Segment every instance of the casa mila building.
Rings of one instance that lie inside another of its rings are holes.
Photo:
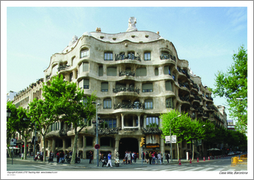
[[[144,151],[160,151],[164,153],[170,152],[170,144],[165,144],[165,140],[161,136],[162,132],[160,128],[162,125],[162,121],[159,117],[162,113],[166,113],[174,109],[180,112],[188,113],[193,119],[196,118],[213,121],[217,126],[226,126],[226,115],[225,111],[221,112],[213,103],[213,99],[210,92],[207,87],[202,85],[201,78],[192,74],[189,68],[187,60],[179,59],[176,49],[172,42],[161,37],[158,32],[156,33],[148,31],[138,31],[136,27],[136,18],[130,17],[127,31],[115,34],[109,34],[101,32],[101,28],[97,28],[95,32],[86,32],[79,38],[75,36],[69,44],[62,52],[52,55],[49,66],[44,72],[44,78],[37,82],[31,85],[25,90],[15,96],[14,103],[21,105],[23,99],[25,107],[34,97],[42,98],[42,93],[39,87],[42,87],[42,81],[46,82],[50,81],[52,77],[58,74],[63,75],[65,80],[76,83],[78,87],[84,90],[85,95],[89,96],[96,90],[98,107],[97,114],[104,123],[100,125],[98,134],[100,147],[99,152],[103,154],[110,152],[114,155],[118,151],[121,159],[123,158],[126,150],[138,153],[140,159],[142,150],[140,146],[141,137],[145,137],[146,143],[144,147]],[[46,137],[46,147],[43,147],[42,137],[35,148],[40,151],[46,148],[48,155],[50,151],[56,152],[61,150],[66,151],[72,150],[74,142],[74,132],[71,125],[69,126],[63,121],[59,121],[51,126]],[[90,151],[94,152],[94,159],[96,159],[96,151],[94,147],[96,143],[95,125],[91,123],[88,127],[84,128],[80,133],[78,139],[77,150],[81,158],[87,158]],[[191,152],[191,146],[185,142],[180,144],[180,158],[185,158],[187,151]],[[196,143],[195,150],[198,153],[204,150],[202,143]],[[177,158],[176,144],[173,144],[173,158]]]

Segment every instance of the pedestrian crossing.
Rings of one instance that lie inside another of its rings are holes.
[[[135,170],[144,171],[239,171],[239,169],[234,169],[226,167],[216,166],[184,166],[152,166],[149,166],[145,167],[134,168]]]

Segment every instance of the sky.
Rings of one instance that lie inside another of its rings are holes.
[[[7,76],[7,92],[12,91],[17,92],[26,88],[31,84],[44,77],[44,71],[49,65],[51,56],[63,50],[69,43],[74,35],[81,37],[84,32],[90,32],[95,31],[97,27],[101,28],[102,32],[112,34],[126,31],[128,27],[128,19],[133,16],[137,19],[136,28],[141,31],[146,31],[159,32],[162,37],[172,42],[176,48],[179,58],[189,61],[189,66],[195,75],[200,76],[203,85],[214,88],[215,80],[215,75],[219,71],[226,72],[233,62],[232,55],[237,52],[239,47],[243,45],[247,50],[248,46],[247,36],[248,22],[247,6],[227,4],[208,4],[192,6],[187,6],[182,3],[176,4],[174,8],[169,6],[173,3],[148,3],[146,7],[136,7],[131,4],[127,6],[115,4],[111,2],[111,6],[97,7],[96,3],[91,3],[89,7],[82,7],[78,7],[73,4],[62,4],[66,7],[56,7],[60,4],[48,4],[48,7],[42,6],[44,4],[12,5],[6,7],[6,30],[7,37],[6,42]],[[224,98],[215,97],[213,102],[218,105],[228,106]]]
[[[38,2],[32,1],[28,3],[16,2],[7,2],[1,6],[1,25],[1,47],[2,51],[1,56],[1,82],[2,90],[5,94],[11,90],[17,92],[28,87],[31,84],[44,77],[44,71],[49,65],[51,56],[63,50],[69,43],[74,35],[81,37],[84,32],[94,32],[98,26],[102,32],[111,34],[125,32],[128,27],[128,21],[130,17],[135,17],[137,20],[136,26],[139,31],[146,31],[159,32],[162,37],[172,42],[176,48],[179,58],[187,60],[193,73],[201,77],[202,84],[214,89],[215,75],[219,71],[226,72],[233,62],[232,55],[237,52],[239,47],[243,45],[247,49],[253,50],[253,2],[239,2],[235,1],[219,2],[174,2],[162,1],[120,2],[116,1],[112,2],[56,2],[51,4],[51,2]],[[213,104],[227,106],[225,99],[216,97]],[[249,57],[253,57],[253,52],[248,51]],[[249,61],[249,68],[253,67],[252,61]],[[250,81],[253,76],[248,76]]]

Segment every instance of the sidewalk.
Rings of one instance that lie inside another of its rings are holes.
[[[36,163],[40,164],[41,163],[54,165],[61,166],[79,166],[89,168],[106,168],[105,166],[103,167],[101,162],[99,162],[99,167],[97,167],[97,160],[93,160],[91,165],[90,163],[89,165],[89,159],[81,159],[80,165],[76,163],[72,165],[67,163],[68,162],[61,163],[57,163],[56,160],[58,159],[54,158],[53,161],[54,162],[48,162],[48,157],[45,162],[41,161],[34,161],[33,158],[34,157],[28,157],[25,161],[35,162]],[[120,162],[119,167],[116,167],[114,162],[116,161],[113,158],[112,163],[113,167],[118,168],[128,168],[145,167],[155,165],[153,164],[148,164],[144,161],[142,164],[142,160],[138,159],[137,158],[136,163],[133,161],[132,160],[132,164],[122,164],[123,160],[121,159],[118,161]],[[173,159],[173,161],[169,160],[169,162],[168,164],[166,160],[163,160],[163,164],[158,163],[158,165],[179,165],[179,163],[177,159]],[[203,161],[203,159],[198,162],[195,160],[191,163],[208,163],[213,161],[215,160],[207,160]],[[190,161],[185,159],[181,159],[181,163],[182,165],[185,164],[190,163]],[[24,161],[20,158],[14,157],[14,159],[20,161]],[[6,159],[10,160],[13,158],[8,158]]]

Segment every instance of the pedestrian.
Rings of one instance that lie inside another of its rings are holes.
[[[147,165],[149,161],[149,155],[147,151],[146,152],[146,157],[145,155],[146,159]]]
[[[152,154],[153,153],[149,152],[149,162],[151,166],[152,157]]]
[[[91,151],[89,153],[89,164],[93,163],[92,162],[92,159],[93,155]]]
[[[155,152],[153,152],[152,155],[152,164],[155,164]]]
[[[157,157],[158,159],[158,161],[161,165],[161,155],[162,154],[158,153]],[[157,164],[158,164],[158,163],[157,162]]]
[[[131,163],[131,157],[130,152],[127,152],[128,163],[132,164]]]
[[[137,156],[136,152],[134,152],[134,161],[136,164],[136,160]]]
[[[131,163],[129,164],[132,164],[133,154],[130,150]]]
[[[160,152],[161,156],[161,161],[163,165],[163,153]]]
[[[108,162],[106,166],[108,167],[109,164],[111,168],[112,166],[113,168],[111,161],[111,152],[109,152],[108,157]]]
[[[158,160],[157,153],[156,150],[154,154],[155,160],[155,164],[158,164]]]
[[[59,152],[58,151],[56,155],[57,159],[57,164],[59,162],[60,156]]]
[[[166,156],[167,163],[169,163],[169,153],[167,153]]]

